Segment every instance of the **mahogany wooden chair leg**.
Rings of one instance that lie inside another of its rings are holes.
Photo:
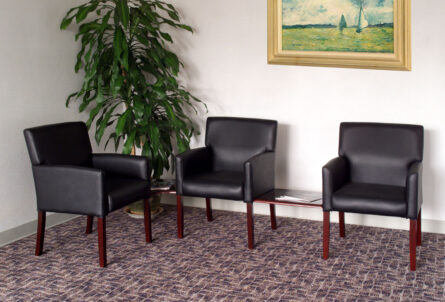
[[[184,218],[183,211],[183,207],[182,200],[180,195],[177,195],[177,224],[178,238],[182,239],[184,235],[184,227],[183,222]]]
[[[145,238],[147,243],[151,243],[152,241],[151,222],[151,210],[150,206],[149,199],[144,199],[144,220],[145,234]]]
[[[212,210],[211,206],[211,202],[210,198],[206,198],[206,211],[207,219],[209,222],[213,221]]]
[[[99,257],[100,268],[101,267],[106,267],[107,263],[106,250],[106,221],[105,217],[98,217],[97,221],[98,237]]]
[[[277,229],[276,217],[275,210],[275,205],[273,204],[271,204],[269,205],[270,209],[270,214],[271,224],[271,228],[275,230],[276,229]]]
[[[345,237],[345,227],[344,216],[344,212],[339,212],[339,225],[340,233],[340,237]]]
[[[44,241],[45,228],[46,220],[46,212],[44,211],[38,211],[38,217],[37,234],[35,255],[39,256],[42,254]]]
[[[417,237],[417,229],[416,231],[417,225],[417,221],[413,219],[410,219],[410,229],[409,233],[410,243],[410,267],[412,271],[416,271],[416,255]]]
[[[323,214],[323,259],[325,259],[325,260],[329,258],[329,247],[330,227],[330,212],[328,211],[324,211]]]
[[[420,210],[418,215],[417,222],[417,246],[421,246],[422,237],[421,230],[421,210]]]
[[[254,231],[253,212],[253,203],[246,203],[247,207],[247,219],[248,239],[248,247],[249,249],[253,249],[254,247]]]
[[[87,224],[85,234],[91,234],[92,232],[92,226],[94,217],[92,216],[87,216]]]

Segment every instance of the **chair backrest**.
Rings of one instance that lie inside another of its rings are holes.
[[[407,173],[409,165],[415,161],[422,161],[423,157],[423,151],[424,131],[423,126],[417,125],[372,123],[342,123],[340,126],[340,132],[339,155],[347,158],[350,165],[350,178],[352,182],[381,184],[401,186],[405,186]]]
[[[268,151],[275,151],[277,127],[277,121],[260,119],[237,118],[227,117],[209,117],[207,121],[205,144],[211,148],[213,152],[213,169],[216,171],[221,170],[242,171],[244,162],[253,156]]]
[[[82,122],[69,122],[42,126],[23,130],[32,165],[39,165],[46,164],[51,165],[66,165],[91,166],[91,156],[92,150],[86,125]]]

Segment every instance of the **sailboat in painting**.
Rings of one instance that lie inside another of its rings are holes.
[[[361,33],[363,29],[367,27],[368,26],[368,22],[365,17],[363,7],[361,3],[360,8],[358,20],[356,33]]]

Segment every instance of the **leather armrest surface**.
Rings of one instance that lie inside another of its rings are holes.
[[[137,178],[145,180],[150,180],[150,169],[149,162],[148,158],[144,156],[140,156],[119,154],[92,154],[92,163],[94,168],[102,170],[109,173],[131,177]]]
[[[422,195],[422,164],[420,161],[416,161],[409,166],[406,183],[407,205],[407,217],[411,219],[417,219],[423,200]]]
[[[99,216],[104,216],[109,212],[105,202],[104,185],[104,172],[100,170],[90,168],[74,166],[55,166],[44,165],[40,166],[33,166],[33,171],[35,182],[37,201],[37,206],[39,210],[65,213]]]
[[[342,157],[338,157],[331,160],[322,168],[323,188],[323,211],[332,211],[332,198],[334,193],[348,181],[349,177],[349,166],[346,158]]]
[[[178,195],[182,195],[183,191],[182,185],[184,179],[187,175],[191,175],[196,174],[202,172],[211,170],[211,149],[208,147],[202,147],[183,152],[183,153],[176,155],[175,162],[176,160],[176,190]]]
[[[275,152],[266,152],[261,154],[254,156],[244,163],[245,182],[244,185],[244,201],[248,202],[252,202],[256,198],[270,190],[274,189],[275,185]]]

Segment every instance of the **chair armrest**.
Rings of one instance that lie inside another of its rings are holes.
[[[258,197],[271,190],[275,188],[275,152],[266,152],[255,156],[246,161],[244,164],[245,181],[244,186],[244,202],[251,202]]]
[[[150,180],[150,169],[149,162],[148,158],[144,156],[140,156],[119,154],[107,154],[92,154],[92,163],[94,168],[102,170],[109,173],[142,179],[145,180]]]
[[[37,206],[39,210],[55,212],[98,216],[103,217],[109,212],[105,202],[104,183],[104,172],[100,170],[85,167],[56,165],[58,166],[40,165],[42,166],[33,166],[33,171],[35,183],[37,200]]]
[[[203,147],[186,151],[180,154],[176,155],[175,162],[176,160],[176,190],[178,195],[182,195],[183,192],[182,187],[183,181],[185,177],[207,171],[211,170],[212,164],[211,160],[212,154],[210,147]]]
[[[322,184],[323,190],[323,211],[332,211],[332,198],[334,193],[348,181],[349,177],[349,165],[347,159],[343,157],[338,157],[329,161],[322,169],[322,176],[323,180]]]
[[[419,161],[417,161],[412,163],[409,167],[406,182],[407,218],[412,219],[417,219],[423,200],[422,195],[422,163]]]

